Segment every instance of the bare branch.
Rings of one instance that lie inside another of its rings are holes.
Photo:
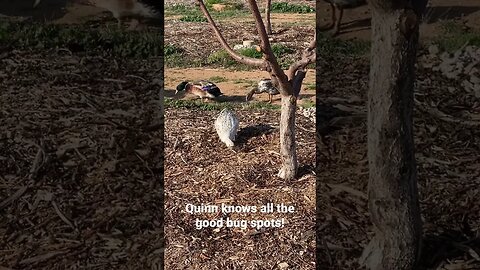
[[[268,66],[268,65],[264,59],[258,59],[244,56],[239,54],[232,49],[228,44],[215,23],[212,18],[209,12],[203,2],[203,0],[197,0],[198,3],[202,12],[205,16],[210,24],[221,44],[225,49],[229,55],[233,57],[235,60],[239,62],[247,65],[251,65],[259,67],[264,67]]]
[[[302,54],[302,58],[298,61],[292,64],[289,68],[288,72],[287,72],[289,79],[289,80],[293,80],[296,74],[299,69],[303,69],[308,65],[315,62],[316,60],[316,38],[314,38],[310,43],[308,47],[306,48]]]
[[[277,59],[273,53],[265,27],[259,10],[255,0],[248,0],[249,5],[255,20],[256,27],[261,41],[260,47],[265,59],[269,64],[269,72],[272,78],[278,79],[279,90],[282,95],[287,96],[292,94],[291,86],[288,81],[288,78],[285,74],[283,70],[278,63]]]
[[[271,35],[272,33],[271,16],[271,0],[267,0],[266,3],[265,11],[266,27],[267,34]]]

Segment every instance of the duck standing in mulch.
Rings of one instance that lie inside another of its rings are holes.
[[[332,22],[321,30],[328,30],[333,28],[334,29],[332,34],[334,35],[338,34],[340,30],[340,26],[343,15],[343,13],[344,9],[349,8],[354,8],[367,4],[366,0],[323,0],[326,2],[330,3],[332,10]],[[339,13],[338,17],[337,15],[337,10]]]
[[[269,96],[269,103],[272,103],[273,99],[273,96],[279,94],[279,90],[275,86],[273,83],[271,79],[263,79],[258,82],[258,83],[257,87],[253,88],[247,95],[246,97],[246,101],[250,101],[253,97],[254,94],[267,93]]]
[[[119,29],[122,25],[123,18],[128,17],[134,18],[133,19],[129,28],[129,29],[134,30],[144,25],[140,23],[140,20],[147,19],[156,19],[160,20],[164,9],[163,1],[155,0],[77,0],[77,2],[81,4],[90,5],[105,9],[110,11],[117,20]],[[35,0],[34,7],[36,7],[42,0]]]
[[[190,93],[199,97],[203,101],[204,98],[209,99],[215,99],[218,97],[223,95],[223,94],[218,87],[214,83],[207,81],[203,80],[199,80],[201,81],[191,82],[185,81],[181,83],[176,87],[176,91],[175,94],[185,91],[186,93]]]
[[[223,109],[220,113],[215,122],[214,125],[218,135],[221,141],[226,144],[226,147],[233,148],[239,126],[239,121],[237,117],[234,112],[228,109]]]

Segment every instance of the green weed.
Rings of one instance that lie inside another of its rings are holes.
[[[273,2],[271,6],[271,10],[272,12],[281,13],[314,13],[315,9],[306,5],[290,4],[292,3],[284,2]]]
[[[464,26],[460,24],[453,21],[446,21],[442,26],[443,34],[434,39],[433,43],[438,45],[442,51],[453,52],[461,48],[466,45],[480,46],[480,32],[469,30],[464,28]]]
[[[230,67],[235,66],[236,68],[245,69],[245,65],[240,64],[233,59],[225,50],[221,50],[213,53],[208,56],[207,60],[207,64],[212,64],[219,65],[223,67]],[[280,64],[283,68],[287,67],[294,61],[290,59],[286,59],[280,60],[284,57],[294,52],[294,50],[283,44],[272,44],[272,50],[275,56],[279,59]],[[258,51],[254,48],[244,48],[237,50],[241,55],[253,58],[260,59],[262,58],[262,53]]]
[[[304,99],[306,100],[303,100],[301,105],[300,106],[306,109],[311,108],[316,106],[315,102],[309,99]]]
[[[62,26],[50,24],[49,25],[26,23],[15,23],[0,21],[0,42],[10,45],[17,48],[35,48],[40,49],[65,48],[73,52],[94,53],[99,53],[123,57],[137,57],[142,58],[155,56],[159,56],[165,53],[163,46],[163,37],[157,33],[124,32],[117,29],[93,29],[82,26]]]
[[[352,40],[344,40],[336,39],[324,33],[318,32],[317,35],[317,51],[319,56],[325,58],[330,58],[340,56],[363,56],[369,53],[370,47],[370,41]]]
[[[224,77],[220,76],[213,76],[211,77],[207,80],[217,83],[219,83],[228,81],[228,79]]]
[[[219,111],[225,108],[232,109],[237,109],[235,108],[250,110],[279,110],[282,106],[261,102],[236,103],[220,102],[204,102],[198,99],[196,100],[180,100],[167,98],[163,101],[166,108],[176,108],[197,109],[209,111]]]

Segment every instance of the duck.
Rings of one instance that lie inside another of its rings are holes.
[[[256,87],[251,90],[247,95],[246,97],[246,101],[250,101],[252,98],[254,94],[267,93],[269,96],[269,103],[272,103],[273,99],[273,95],[277,95],[279,94],[279,90],[277,88],[273,83],[271,79],[262,79],[258,82],[257,87]]]
[[[133,30],[138,28],[142,26],[140,20],[148,18],[149,19],[161,19],[163,12],[164,7],[163,5],[163,1],[153,0],[78,0],[79,3],[82,4],[90,5],[105,9],[110,11],[117,20],[118,27],[121,28],[124,17],[133,17],[131,24],[129,28]],[[34,8],[40,4],[41,0],[35,0],[34,4]]]
[[[220,113],[215,121],[214,125],[217,133],[221,141],[229,148],[234,148],[234,142],[236,139],[237,133],[239,126],[239,121],[237,116],[232,110],[225,108]]]
[[[334,29],[332,35],[337,35],[338,34],[340,30],[340,26],[343,15],[343,13],[344,9],[353,8],[354,8],[367,4],[366,0],[324,0],[324,2],[326,2],[330,4],[332,9],[332,22],[323,29],[324,30],[329,30],[333,28]],[[337,14],[337,9],[339,13],[338,18],[336,14],[336,12]]]
[[[198,81],[192,82],[184,81],[179,84],[176,88],[176,90],[175,95],[180,92],[184,91],[188,93],[190,93],[199,97],[203,101],[204,98],[209,99],[215,99],[218,97],[223,95],[218,86],[217,86],[213,83],[209,81],[204,80],[200,80]]]

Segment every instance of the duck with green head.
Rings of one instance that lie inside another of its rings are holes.
[[[185,81],[181,83],[176,87],[176,91],[175,94],[185,91],[186,93],[190,93],[199,97],[203,101],[204,98],[211,99],[215,99],[218,97],[223,95],[223,94],[218,87],[213,83],[208,81],[200,80],[201,81],[191,82]]]

